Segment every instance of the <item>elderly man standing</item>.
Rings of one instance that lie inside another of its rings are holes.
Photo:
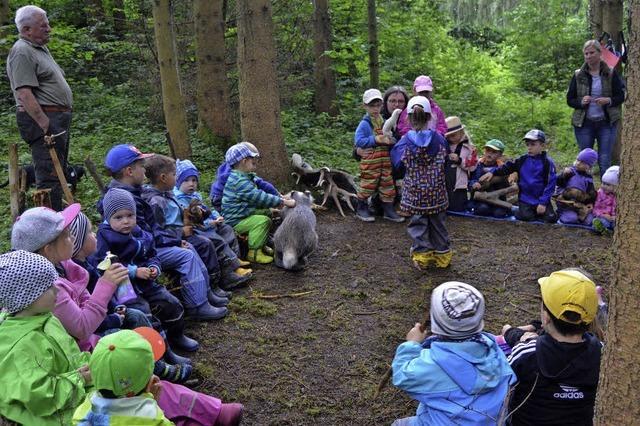
[[[63,169],[66,170],[69,145],[69,130],[71,122],[72,92],[64,77],[64,72],[52,57],[46,45],[49,40],[50,28],[46,13],[42,8],[30,5],[17,9],[15,21],[20,37],[12,47],[7,60],[7,72],[17,105],[17,123],[22,138],[29,144],[35,169],[36,185],[38,189],[51,188],[51,206],[56,210],[62,210],[62,188],[55,172],[50,154],[44,140],[44,135],[54,135],[65,132],[55,138],[55,147]]]

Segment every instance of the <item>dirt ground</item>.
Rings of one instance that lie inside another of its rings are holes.
[[[189,331],[204,346],[194,356],[199,383],[198,390],[209,392],[225,400],[243,402],[246,408],[245,425],[389,425],[396,417],[413,415],[418,404],[389,384],[375,401],[372,394],[391,362],[395,349],[415,322],[423,320],[431,289],[444,281],[457,280],[472,284],[483,292],[487,303],[485,319],[487,331],[498,332],[504,323],[523,324],[539,316],[539,306],[537,278],[563,267],[581,266],[593,274],[600,285],[607,287],[611,270],[610,238],[598,236],[585,230],[546,225],[487,221],[476,219],[449,217],[448,226],[455,255],[450,269],[421,272],[411,268],[408,256],[409,242],[405,225],[378,221],[367,225],[351,216],[344,219],[334,212],[322,212],[318,217],[320,248],[311,258],[307,269],[298,273],[285,272],[273,266],[257,268],[252,285],[235,293],[228,316],[224,321],[210,324],[189,324]],[[306,293],[297,297],[265,299],[255,296],[288,295]]]

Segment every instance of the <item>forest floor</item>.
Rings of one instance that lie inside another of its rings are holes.
[[[365,224],[351,216],[343,218],[333,211],[318,214],[319,250],[313,254],[306,270],[296,273],[287,272],[272,266],[257,268],[251,286],[235,292],[228,317],[224,321],[211,324],[190,323],[188,332],[201,342],[202,348],[194,356],[199,383],[198,390],[209,392],[225,400],[243,402],[246,408],[245,425],[388,425],[397,417],[414,415],[417,404],[398,389],[388,385],[375,401],[373,394],[392,359],[396,348],[413,324],[424,319],[431,289],[443,282],[453,280],[467,282],[477,287],[486,297],[485,330],[498,333],[504,323],[523,324],[539,317],[539,294],[537,278],[564,267],[580,266],[592,273],[599,284],[607,287],[611,273],[611,240],[585,230],[546,225],[489,221],[452,217],[447,220],[454,253],[452,266],[445,270],[418,271],[411,267],[408,255],[409,243],[405,225],[378,220],[373,224]],[[269,295],[305,294],[296,297],[260,298]]]

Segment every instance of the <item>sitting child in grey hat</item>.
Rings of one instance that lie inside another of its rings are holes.
[[[417,416],[396,420],[392,426],[408,426],[416,424],[468,424],[487,425],[499,423],[510,385],[517,380],[505,357],[492,335],[482,332],[484,325],[483,318],[485,306],[483,295],[471,285],[456,281],[444,283],[434,289],[431,296],[430,317],[432,335],[428,338],[423,326],[419,322],[407,333],[407,340],[398,347],[392,364],[394,385],[402,389],[419,401]]]

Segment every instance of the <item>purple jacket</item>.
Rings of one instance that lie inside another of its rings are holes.
[[[596,194],[592,175],[588,173],[582,173],[576,170],[575,166],[569,167],[570,173],[563,173],[558,174],[556,182],[557,183],[556,194],[560,194],[565,190],[570,188],[577,189],[588,195],[586,202],[591,203],[595,202]]]

